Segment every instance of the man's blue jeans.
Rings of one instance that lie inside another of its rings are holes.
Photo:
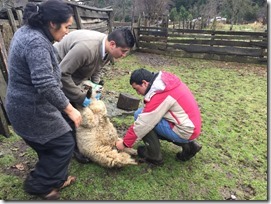
[[[172,129],[171,129],[169,124],[168,121],[163,118],[162,118],[160,122],[154,127],[154,130],[157,134],[159,138],[160,139],[165,140],[169,140],[175,143],[188,143],[191,141],[180,138]],[[142,112],[143,108],[139,108],[134,114],[134,119],[136,120],[139,114]]]

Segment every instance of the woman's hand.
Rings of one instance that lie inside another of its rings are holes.
[[[67,107],[64,110],[65,112],[74,123],[76,128],[78,128],[80,125],[82,121],[82,117],[80,112],[76,109],[69,103]]]

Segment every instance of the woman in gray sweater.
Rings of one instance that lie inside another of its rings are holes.
[[[61,74],[55,54],[54,48],[52,44],[55,41],[59,41],[68,33],[73,21],[73,13],[71,7],[61,0],[49,0],[40,4],[28,3],[25,8],[23,17],[24,24],[14,35],[10,46],[8,60],[8,67],[9,75],[6,102],[6,109],[9,119],[14,130],[18,135],[22,137],[27,144],[36,151],[39,160],[37,162],[34,170],[30,172],[24,183],[24,189],[27,193],[40,196],[45,199],[57,199],[60,197],[59,190],[76,180],[74,176],[68,176],[68,167],[73,153],[74,145],[74,141],[70,127],[66,121],[62,116],[61,112],[65,112],[78,128],[82,120],[81,115],[71,104],[61,89]]]

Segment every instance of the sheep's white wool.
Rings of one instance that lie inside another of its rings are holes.
[[[105,105],[103,101],[99,100],[93,99],[91,104],[87,107],[76,107],[81,112],[83,120],[81,126],[77,130],[76,137],[79,150],[82,154],[89,158],[93,161],[105,167],[120,167],[131,164],[135,165],[137,162],[130,156],[138,154],[135,149],[127,148],[123,151],[119,152],[115,147],[115,142],[119,139],[116,128],[112,124],[107,116],[107,110]]]

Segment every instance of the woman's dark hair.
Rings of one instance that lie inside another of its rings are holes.
[[[40,28],[48,25],[49,22],[55,23],[57,26],[57,28],[60,28],[61,24],[67,22],[68,19],[73,15],[73,11],[71,7],[68,4],[61,0],[50,0],[43,2],[44,3],[36,4],[31,2],[27,4],[24,10],[23,15],[24,24],[28,24],[32,27]]]
[[[142,83],[142,80],[144,80],[148,82],[150,82],[152,79],[154,75],[154,73],[147,70],[143,68],[139,68],[141,69],[134,70],[131,75],[130,80],[130,84],[131,86],[134,82],[135,83],[139,85],[143,84]]]
[[[117,29],[116,29],[109,34],[108,37],[108,41],[112,41],[111,40],[115,41],[117,47],[128,48],[132,48],[134,46],[135,40],[133,35],[129,28],[125,27]]]

